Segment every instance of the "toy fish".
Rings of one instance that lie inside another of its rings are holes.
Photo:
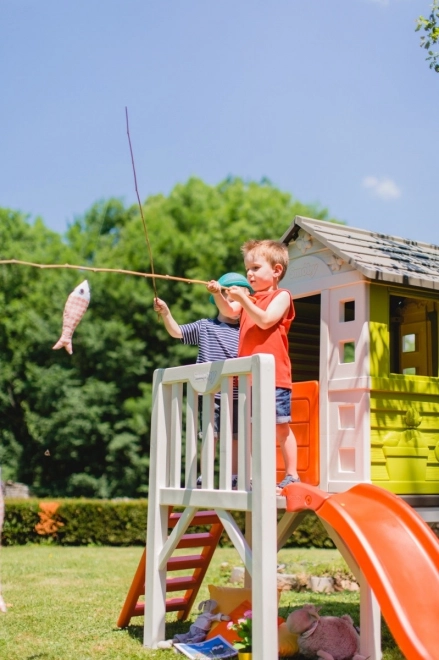
[[[72,336],[75,329],[79,323],[87,309],[90,299],[90,288],[87,280],[85,280],[75,288],[69,296],[64,307],[62,333],[60,338],[57,343],[53,346],[54,351],[64,347],[69,354],[73,354],[72,343]]]

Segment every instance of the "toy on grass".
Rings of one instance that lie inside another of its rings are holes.
[[[90,300],[90,288],[87,280],[85,280],[75,288],[69,295],[64,308],[62,332],[61,336],[57,343],[53,346],[54,351],[64,347],[69,354],[73,354],[72,343],[72,337],[73,333],[86,311]]]
[[[359,654],[359,635],[350,616],[346,614],[341,617],[327,616],[320,617],[318,613],[321,608],[310,604],[290,613],[286,621],[287,626],[291,633],[299,634],[298,641],[300,653],[307,658],[321,658],[325,660],[366,660],[365,656]]]
[[[202,612],[190,627],[188,632],[177,634],[170,640],[159,642],[157,646],[161,649],[166,649],[170,648],[176,643],[196,643],[204,641],[214,621],[230,621],[230,616],[220,613],[213,614],[213,612],[218,606],[217,601],[210,599],[201,602],[198,606],[198,610]]]

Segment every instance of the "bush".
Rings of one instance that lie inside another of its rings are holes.
[[[323,548],[335,548],[334,544],[327,534],[317,515],[310,511],[304,517],[299,526],[290,537],[283,547],[286,548],[300,547],[304,548],[308,547]],[[241,530],[244,530],[245,522],[245,512],[232,512],[233,517]],[[230,547],[233,545],[224,531],[219,544],[223,547]],[[278,520],[282,517],[283,513],[278,515]]]
[[[145,545],[146,536],[147,500],[112,501],[108,500],[80,500],[60,499],[55,503],[33,499],[23,500],[5,499],[5,517],[2,538],[3,545],[23,545],[29,543],[53,543],[67,546],[92,545],[120,546]]]
[[[5,499],[5,513],[1,540],[3,545],[24,545],[28,543],[38,543],[40,539],[38,534],[35,528],[39,521],[39,501],[32,499]]]
[[[53,543],[66,546],[93,545],[118,546],[146,545],[147,500],[108,500],[60,499],[55,502],[46,500],[26,499],[5,499],[5,517],[2,538],[3,545],[22,545],[30,543]],[[288,541],[285,547],[334,547],[317,517],[310,512]],[[245,514],[241,512],[233,512],[234,517],[240,528],[244,529]],[[232,545],[227,535],[223,533],[220,543],[221,547],[228,547]]]
[[[10,498],[5,500],[5,516],[1,542],[6,546],[21,545],[32,543],[51,543],[67,546],[101,545],[106,546],[144,546],[146,541],[146,528],[148,503],[146,499],[126,500],[110,500],[60,499],[55,502],[46,500]],[[285,548],[301,547],[330,548],[335,547],[316,514],[308,511],[301,523],[285,544]],[[241,530],[244,530],[245,512],[234,511],[232,515]],[[224,531],[220,541],[220,547],[231,547],[232,543]],[[433,530],[439,537],[439,524],[431,524]]]

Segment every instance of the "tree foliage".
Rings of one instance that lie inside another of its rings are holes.
[[[416,31],[423,30],[426,34],[421,36],[420,42],[420,46],[428,51],[428,56],[425,60],[430,62],[429,67],[439,73],[439,52],[432,51],[432,47],[438,43],[439,39],[439,0],[434,0],[431,6],[431,12],[427,19],[421,15],[417,20],[416,27]]]
[[[0,265],[0,459],[4,477],[29,484],[36,495],[105,497],[140,496],[147,494],[152,375],[155,368],[193,362],[197,350],[169,337],[153,310],[153,292],[150,280],[126,275],[55,269],[42,270],[18,265]],[[143,205],[156,273],[205,280],[216,278],[226,271],[243,271],[239,246],[249,238],[279,238],[298,214],[329,220],[327,210],[301,204],[266,181],[258,183],[231,178],[213,187],[193,177],[187,183],[176,186],[168,196],[152,196]],[[0,208],[0,258],[59,264],[63,263],[151,272],[138,206],[126,208],[120,200],[111,199],[99,202],[71,224],[64,237],[46,228],[41,218],[32,223],[21,213]],[[159,296],[168,302],[178,323],[183,323],[216,313],[203,286],[161,279],[156,281]],[[73,355],[51,349],[60,335],[64,305],[69,293],[86,275],[91,287],[91,303],[73,337]]]

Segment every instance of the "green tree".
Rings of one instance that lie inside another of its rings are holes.
[[[152,375],[156,368],[193,362],[197,350],[171,338],[153,310],[153,287],[150,279],[110,273],[51,269],[43,270],[15,265],[4,265],[0,267],[0,457],[4,477],[28,483],[38,495],[63,496],[138,496],[147,494]],[[280,237],[298,214],[329,220],[327,209],[305,206],[265,180],[259,183],[230,178],[213,187],[194,177],[184,184],[177,185],[168,196],[152,195],[143,205],[156,273],[205,280],[217,278],[226,271],[244,272],[239,246],[249,238]],[[25,216],[9,210],[0,210],[0,258],[13,258],[41,263],[70,264],[151,272],[151,265],[138,206],[125,207],[120,200],[110,199],[95,204],[84,216],[76,217],[63,238],[47,229],[41,219],[31,225]],[[179,324],[216,314],[204,286],[157,278],[158,295],[168,302]],[[73,355],[51,349],[61,332],[63,307],[70,292],[86,276],[91,288],[91,304],[73,336]]]
[[[420,46],[428,51],[428,56],[425,60],[430,62],[429,67],[439,73],[439,52],[432,51],[432,47],[438,43],[439,39],[439,0],[434,0],[431,6],[431,12],[427,19],[421,15],[417,20],[416,27],[416,31],[423,30],[426,34],[421,36],[420,42]]]

